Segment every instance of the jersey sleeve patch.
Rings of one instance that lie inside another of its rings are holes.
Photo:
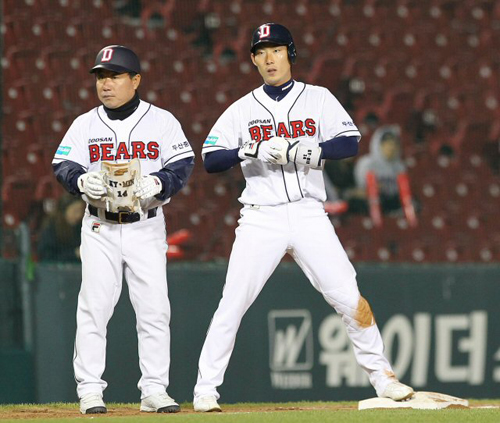
[[[214,136],[209,135],[205,141],[204,144],[204,146],[212,146],[216,144],[220,137]]]
[[[59,146],[56,152],[57,155],[61,155],[65,156],[69,155],[70,151],[71,151],[72,147],[68,146]]]

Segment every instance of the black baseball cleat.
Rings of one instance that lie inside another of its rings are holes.
[[[107,413],[107,408],[105,407],[94,407],[87,409],[85,412],[85,414],[103,414]]]
[[[80,412],[83,414],[103,414],[107,413],[107,409],[103,401],[102,397],[102,393],[90,393],[83,396],[80,400]]]
[[[180,406],[176,404],[177,405],[173,405],[159,408],[157,411],[157,413],[175,413],[180,412]]]
[[[180,407],[168,394],[164,392],[151,395],[141,400],[140,411],[148,412],[167,413],[176,413],[180,411]]]

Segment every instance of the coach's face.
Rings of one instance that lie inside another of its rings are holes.
[[[279,86],[291,79],[291,65],[288,56],[287,46],[270,44],[264,44],[258,47],[251,55],[252,61],[259,71],[266,84],[273,86]]]
[[[99,100],[107,107],[111,109],[116,109],[129,101],[133,98],[141,80],[141,76],[138,74],[132,77],[127,73],[120,74],[106,69],[101,69],[96,72],[96,87]]]

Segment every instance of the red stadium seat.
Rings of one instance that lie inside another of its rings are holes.
[[[8,226],[15,227],[22,221],[28,218],[33,198],[34,198],[35,184],[29,174],[21,169],[17,173],[4,178],[2,189],[3,213],[3,224]]]
[[[345,66],[345,61],[341,54],[337,53],[333,53],[329,55],[320,55],[313,65],[311,71],[308,82],[312,84],[324,86],[335,92],[344,75],[343,70]]]
[[[450,144],[454,147],[456,151],[463,153],[467,152],[469,154],[473,152],[480,153],[482,147],[489,139],[491,125],[489,121],[477,122],[472,122],[465,120],[460,122],[456,133],[450,140]]]
[[[407,88],[398,88],[389,90],[386,95],[384,101],[376,111],[383,121],[390,122],[388,121],[398,122],[405,128],[409,121],[411,116],[412,108],[414,101],[414,95],[412,91]]]

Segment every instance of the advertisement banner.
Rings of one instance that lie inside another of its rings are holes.
[[[500,396],[500,313],[498,309],[500,294],[500,266],[356,265],[360,291],[370,304],[385,344],[385,352],[401,381],[421,391],[434,391],[467,398],[494,398]],[[279,266],[242,320],[224,382],[220,388],[221,402],[321,400],[357,400],[376,396],[366,376],[356,363],[342,319],[325,301],[295,264],[285,263]],[[38,401],[76,401],[72,364],[76,305],[80,281],[80,267],[39,266],[35,294],[37,347],[35,359]],[[191,401],[193,388],[196,382],[198,359],[208,327],[222,294],[226,269],[226,264],[189,264],[168,265],[168,278],[171,307],[171,362],[169,394],[179,401]],[[137,402],[140,394],[136,386],[140,377],[134,316],[125,283],[122,295],[108,327],[107,367],[104,376],[109,385],[105,393],[106,401]]]

